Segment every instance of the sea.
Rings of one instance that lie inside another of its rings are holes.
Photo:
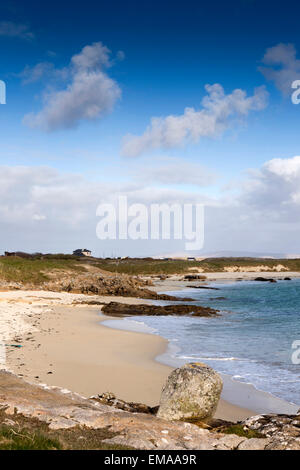
[[[293,404],[300,405],[300,278],[289,281],[280,280],[275,283],[252,281],[212,282],[208,286],[216,289],[197,289],[191,288],[179,291],[166,293],[180,297],[193,297],[195,305],[207,306],[220,310],[220,316],[210,318],[169,316],[151,317],[137,317],[129,319],[129,329],[157,334],[169,340],[169,350],[159,360],[172,366],[179,366],[188,362],[202,362],[209,365],[219,372],[238,382],[254,385],[255,389],[265,392]],[[104,323],[117,328],[123,327],[115,323],[119,320]],[[156,302],[162,304],[173,302]]]

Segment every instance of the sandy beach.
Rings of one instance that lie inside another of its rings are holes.
[[[167,341],[156,335],[113,329],[101,325],[102,320],[110,318],[100,315],[100,306],[71,305],[75,301],[85,300],[85,295],[47,292],[14,291],[1,293],[0,314],[3,331],[6,331],[6,340],[12,344],[16,339],[21,348],[7,347],[7,367],[27,381],[59,386],[77,392],[86,397],[108,391],[125,400],[145,403],[149,405],[158,405],[161,389],[172,368],[159,363],[154,359],[167,349]],[[255,414],[254,412],[245,408],[233,405],[227,401],[221,400],[215,417],[236,421]],[[132,303],[145,303],[145,300],[112,297],[114,300]],[[102,299],[104,303],[113,300],[107,296]]]

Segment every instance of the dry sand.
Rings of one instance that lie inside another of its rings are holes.
[[[10,344],[18,336],[23,348],[18,349],[11,347],[7,347],[7,364],[9,369],[22,376],[28,381],[59,386],[79,393],[86,397],[108,391],[115,393],[118,398],[153,405],[158,404],[162,387],[172,369],[155,361],[155,357],[166,350],[167,341],[155,335],[117,330],[102,326],[100,322],[108,318],[101,315],[99,306],[71,306],[73,300],[83,300],[86,296],[73,294],[44,292],[1,292],[0,315],[2,326],[6,325],[6,338],[10,337]],[[216,416],[233,421],[251,416],[255,413],[221,400]],[[104,297],[101,301],[106,302],[113,300],[136,303],[146,302],[138,299]],[[10,321],[13,317],[13,329]],[[25,334],[21,334],[23,326]]]

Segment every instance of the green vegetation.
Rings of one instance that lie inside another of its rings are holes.
[[[50,430],[47,424],[35,418],[26,417],[18,413],[9,416],[5,414],[5,410],[0,410],[0,450],[134,450],[133,447],[109,444],[102,441],[113,438],[117,434],[111,432],[108,428],[96,429],[84,428],[76,427],[68,429]]]
[[[85,272],[87,267],[96,268],[107,272],[134,275],[162,275],[183,274],[197,272],[200,268],[204,273],[213,272],[223,272],[225,267],[228,268],[236,266],[244,267],[267,266],[272,269],[279,264],[284,266],[290,271],[300,271],[300,259],[271,259],[249,258],[209,258],[199,261],[177,260],[173,259],[159,260],[151,258],[140,258],[108,259],[77,257],[72,255],[60,254],[50,254],[46,255],[38,254],[31,255],[21,254],[21,256],[0,257],[0,280],[11,282],[20,282],[38,285],[50,279],[51,275],[65,272],[73,274]]]
[[[44,429],[42,432],[38,431],[34,431],[24,428],[20,429],[15,427],[0,426],[0,450],[135,450],[131,447],[127,447],[119,445],[111,445],[101,442],[105,439],[113,438],[115,435],[106,430],[92,430],[76,428],[69,430],[61,430],[54,432],[49,431]],[[41,428],[45,427],[41,424]]]
[[[17,257],[0,257],[0,280],[4,280],[10,282],[18,282],[31,283],[37,285],[48,280],[49,278],[47,273],[57,270],[70,271],[70,270],[76,272],[85,270],[83,266],[80,266],[78,259],[73,257],[73,259],[51,258],[29,258],[29,259]]]
[[[123,260],[111,259],[99,260],[95,261],[95,265],[99,268],[110,272],[127,274],[132,275],[143,275],[178,274],[187,272],[188,268],[199,267],[199,262],[180,260],[157,260],[150,258],[144,259],[128,258]]]
[[[50,438],[40,433],[31,433],[23,429],[19,430],[15,430],[11,428],[7,427],[0,428],[0,450],[58,450],[62,448],[58,440]]]
[[[225,267],[241,266],[252,267],[264,265],[272,268],[280,263],[290,271],[300,271],[300,259],[289,260],[285,259],[236,258],[208,258],[202,261],[172,260],[157,260],[150,258],[141,259],[127,258],[125,259],[94,259],[94,265],[104,270],[117,273],[125,273],[131,275],[139,275],[182,274],[194,269],[200,268],[205,272],[223,272]]]
[[[224,428],[220,428],[219,431],[225,434],[233,434],[250,439],[253,438],[265,438],[265,436],[257,431],[255,430],[248,429],[244,429],[243,425],[239,424],[235,424]]]

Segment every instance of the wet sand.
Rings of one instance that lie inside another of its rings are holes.
[[[166,340],[156,335],[114,329],[103,326],[101,322],[110,317],[99,316],[100,310],[98,306],[55,306],[48,307],[46,315],[40,315],[36,325],[36,329],[31,335],[27,334],[22,343],[23,347],[17,350],[13,348],[8,352],[8,364],[10,369],[32,382],[58,386],[77,392],[86,397],[108,391],[125,400],[139,402],[154,406],[158,404],[162,388],[172,368],[157,362],[155,358],[166,350],[168,344]],[[221,399],[217,412],[216,417],[234,421],[243,419],[256,413],[245,408],[233,405]]]

